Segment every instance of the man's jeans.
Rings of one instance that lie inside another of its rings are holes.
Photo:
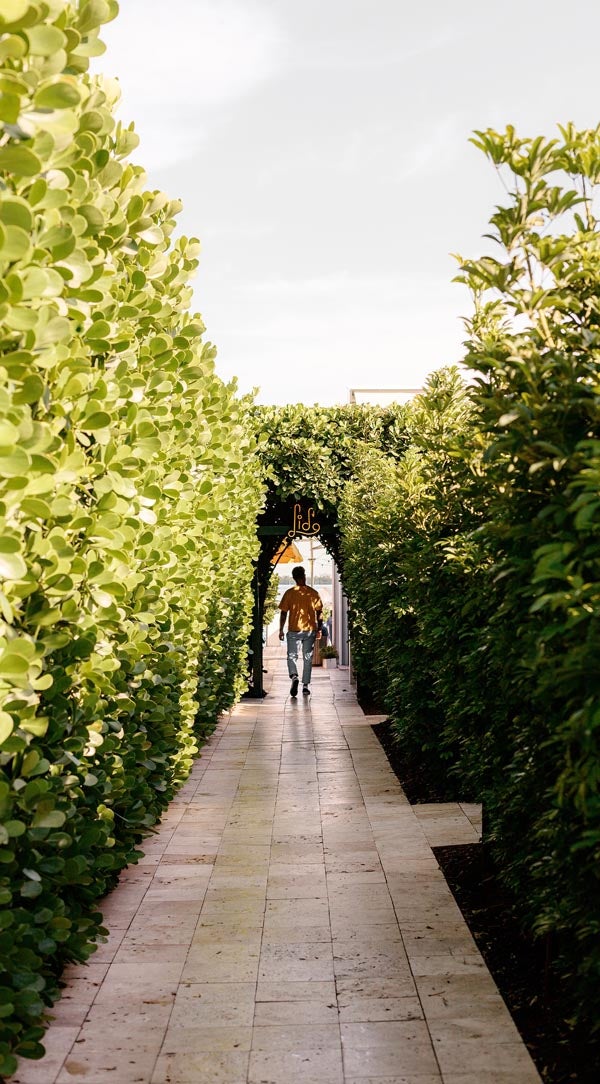
[[[298,677],[297,660],[299,648],[302,652],[303,664],[302,681],[304,685],[309,685],[311,677],[313,653],[316,635],[315,631],[310,632],[287,632],[287,651],[288,673],[291,678]]]

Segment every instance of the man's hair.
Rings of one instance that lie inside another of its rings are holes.
[[[301,566],[296,566],[292,571],[292,577],[297,583],[299,579],[306,579],[305,573],[305,569]]]

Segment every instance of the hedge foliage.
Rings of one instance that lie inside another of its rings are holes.
[[[469,634],[464,611],[472,589],[471,580],[480,576],[479,560],[467,561],[463,550],[460,561],[449,560],[445,546],[450,538],[456,551],[460,534],[477,525],[477,510],[467,496],[472,483],[470,467],[460,457],[460,435],[465,434],[471,409],[463,382],[456,368],[432,374],[426,382],[425,391],[405,408],[405,450],[397,461],[373,446],[358,451],[354,477],[345,490],[340,509],[345,586],[351,605],[353,662],[361,685],[372,692],[391,717],[406,756],[417,761],[426,753],[428,774],[435,777],[450,798],[465,786],[463,777],[455,783],[448,773],[458,755],[456,735],[445,733],[444,697],[440,693],[441,684],[447,685],[450,696],[456,696],[465,676],[447,647],[458,638],[464,654]],[[479,704],[471,700],[467,706],[469,716],[477,718]]]
[[[297,405],[277,406],[256,406],[250,410],[250,422],[255,427],[260,444],[258,455],[266,485],[264,519],[271,523],[282,511],[288,520],[295,501],[303,500],[314,505],[318,511],[323,530],[322,541],[331,548],[337,561],[341,562],[342,556],[339,545],[340,530],[338,511],[346,486],[354,476],[355,464],[362,448],[373,447],[384,450],[391,457],[399,457],[405,446],[404,407],[393,404],[387,408],[365,405],[354,405],[326,407]]]
[[[0,1076],[14,1071],[15,1055],[41,1056],[39,1017],[56,995],[57,977],[64,962],[88,957],[101,921],[93,903],[113,882],[188,771],[200,740],[235,695],[247,637],[251,567],[256,548],[254,524],[262,493],[252,464],[256,440],[244,427],[244,407],[214,373],[214,348],[202,342],[203,322],[188,312],[198,243],[172,236],[179,203],[147,189],[144,171],[127,161],[138,140],[132,129],[114,121],[119,85],[87,74],[89,59],[103,51],[97,32],[117,11],[115,0],[84,0],[76,6],[57,0],[3,0],[0,14]]]
[[[594,212],[600,180],[600,130],[579,132],[569,125],[556,140],[518,138],[514,131],[479,133],[474,140],[502,174],[508,197],[490,219],[497,254],[461,263],[460,278],[472,288],[475,304],[465,358],[474,378],[466,391],[452,374],[438,374],[409,409],[410,445],[397,465],[370,452],[344,496],[341,514],[346,583],[354,609],[358,666],[371,668],[402,743],[421,755],[439,779],[449,779],[448,796],[459,792],[483,798],[488,840],[525,921],[536,936],[547,935],[567,1014],[591,1029],[600,1021],[600,448],[600,232]],[[375,661],[367,647],[379,644]]]

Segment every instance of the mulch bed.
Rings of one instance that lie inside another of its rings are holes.
[[[447,782],[442,792],[440,783],[423,770],[422,761],[414,760],[402,754],[400,747],[394,740],[390,725],[387,721],[373,725],[372,729],[385,751],[391,766],[401,784],[408,799],[411,804],[447,802],[458,800],[458,796],[449,790]],[[470,798],[464,798],[465,802]]]
[[[552,986],[546,963],[546,944],[526,937],[514,916],[510,896],[501,884],[485,847],[480,844],[434,847],[434,852],[473,936],[545,1084],[597,1084],[600,1079],[600,1038],[593,1040],[586,1034],[574,1032],[563,1019],[560,989]],[[456,801],[456,796],[440,792],[440,786],[431,784],[418,764],[408,762],[394,742],[388,723],[380,723],[372,727],[411,803]]]

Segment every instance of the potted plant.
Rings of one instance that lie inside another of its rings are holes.
[[[323,667],[326,669],[332,669],[337,667],[338,652],[333,644],[326,644],[320,651],[321,658]]]

